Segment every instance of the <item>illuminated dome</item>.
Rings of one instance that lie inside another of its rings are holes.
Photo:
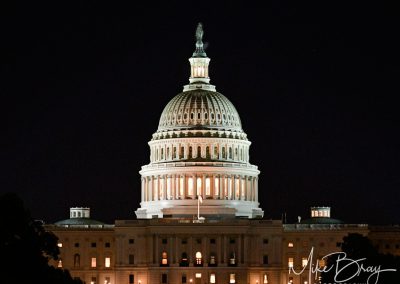
[[[210,60],[204,52],[202,39],[203,31],[200,23],[196,32],[196,49],[189,61],[191,66],[191,75],[189,79],[189,84],[184,86],[183,91],[171,99],[162,112],[157,130],[149,141],[150,153],[150,163],[141,167],[141,200],[140,207],[136,211],[136,216],[140,219],[163,218],[192,218],[197,215],[196,221],[204,220],[204,216],[208,219],[232,218],[236,217],[247,218],[260,218],[264,215],[258,201],[258,176],[260,172],[255,165],[250,164],[249,157],[249,149],[251,144],[242,128],[239,115],[232,103],[213,86],[209,83],[208,68]]]
[[[205,90],[193,90],[180,93],[171,100],[164,109],[161,116],[157,132],[161,132],[173,130],[194,129],[209,129],[228,130],[240,133],[243,132],[239,115],[232,103],[223,95],[217,92]]]

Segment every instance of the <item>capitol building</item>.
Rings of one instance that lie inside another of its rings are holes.
[[[203,29],[199,23],[196,32],[195,50],[190,58],[190,73],[189,82],[178,95],[172,98],[162,111],[158,127],[149,141],[150,162],[141,168],[141,201],[132,220],[117,220],[111,225],[90,218],[90,207],[71,207],[69,218],[44,226],[59,238],[60,260],[52,265],[69,270],[72,276],[80,279],[88,284],[206,284],[210,283],[277,284],[307,284],[318,283],[318,275],[309,276],[309,269],[314,266],[325,266],[324,256],[340,249],[343,237],[351,233],[359,233],[372,239],[383,251],[400,255],[399,227],[374,228],[364,224],[349,224],[331,217],[331,207],[319,206],[310,208],[310,217],[293,224],[285,224],[280,220],[268,220],[263,218],[263,212],[258,199],[258,181],[260,172],[257,166],[252,164],[249,157],[251,143],[244,130],[236,107],[210,83],[209,72],[210,59],[203,48]],[[289,268],[299,272],[304,269],[304,273],[293,273]],[[312,250],[314,259],[309,259]]]

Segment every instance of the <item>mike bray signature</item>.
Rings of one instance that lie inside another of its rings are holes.
[[[309,255],[307,259],[307,265],[304,266],[301,271],[295,271],[292,265],[289,268],[289,274],[293,273],[296,275],[301,275],[308,268],[309,279],[308,283],[312,283],[311,281],[312,275],[315,275],[315,279],[317,279],[317,273],[325,273],[331,271],[333,268],[335,273],[334,278],[335,283],[348,283],[352,279],[358,276],[362,273],[369,273],[366,284],[378,283],[380,273],[387,272],[394,272],[398,270],[394,269],[382,269],[380,265],[376,266],[364,266],[362,262],[367,258],[362,258],[354,260],[346,257],[348,255],[344,252],[333,252],[321,258],[326,261],[329,256],[335,257],[336,255],[336,260],[334,264],[330,266],[326,266],[320,267],[318,258],[313,265],[313,259],[314,247],[312,247]]]

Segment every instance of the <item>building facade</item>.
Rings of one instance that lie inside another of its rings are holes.
[[[162,112],[158,128],[149,143],[150,151],[150,163],[141,168],[141,201],[134,220],[116,220],[114,224],[110,225],[91,219],[89,208],[71,207],[70,218],[45,227],[59,237],[61,259],[55,265],[69,270],[74,277],[78,277],[87,283],[97,284],[236,283],[286,283],[306,284],[318,283],[318,277],[309,278],[308,270],[314,266],[324,266],[324,256],[334,251],[338,251],[344,236],[353,233],[373,236],[376,244],[386,250],[388,242],[397,255],[400,241],[398,228],[372,230],[365,224],[346,224],[330,217],[330,207],[312,207],[310,218],[294,224],[283,224],[281,220],[265,220],[258,199],[258,168],[250,163],[249,150],[251,143],[243,130],[238,112],[231,102],[211,85],[208,70],[210,61],[203,48],[203,30],[200,23],[196,31],[196,48],[190,60],[191,72],[188,85],[184,86],[183,92],[172,98]],[[289,268],[299,272],[304,268],[303,273],[292,273]]]

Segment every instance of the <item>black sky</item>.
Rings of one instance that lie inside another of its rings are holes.
[[[140,166],[149,163],[149,149],[147,143],[157,128],[160,115],[165,105],[187,84],[190,70],[188,59],[194,50],[196,24],[203,22],[207,56],[211,57],[210,70],[211,83],[233,103],[239,112],[244,130],[252,143],[249,160],[260,168],[260,202],[267,218],[279,218],[284,211],[289,221],[296,221],[298,214],[307,218],[310,206],[332,206],[332,216],[350,223],[400,223],[400,168],[399,105],[396,100],[399,95],[399,43],[394,11],[389,7],[352,5],[315,7],[294,6],[269,2],[265,7],[234,1],[216,3],[178,1],[150,2],[145,5],[99,4],[85,1],[86,5],[60,5],[35,3],[18,8],[15,24],[10,30],[15,46],[8,55],[12,62],[2,66],[16,70],[14,90],[17,94],[16,112],[10,110],[8,125],[16,134],[16,158],[5,154],[3,175],[12,179],[1,190],[18,192],[35,218],[51,222],[67,218],[71,206],[89,206],[92,210],[92,218],[108,222],[135,217],[134,212],[139,206],[140,190]]]

